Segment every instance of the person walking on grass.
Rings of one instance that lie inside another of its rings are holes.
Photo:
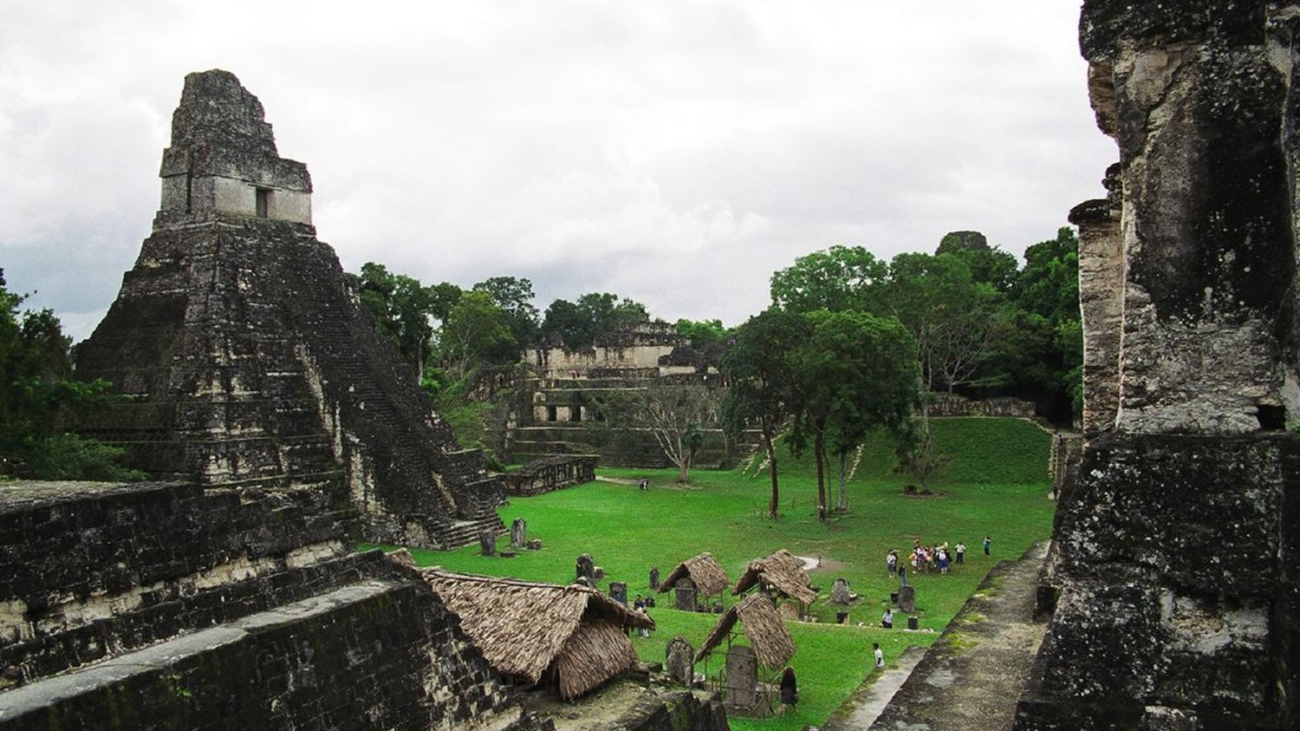
[[[991,536],[986,535],[983,540],[983,549],[984,555],[989,556],[991,547]]]
[[[964,542],[959,541],[955,547],[955,563],[959,565],[964,564],[964,556],[966,549]]]
[[[796,675],[792,667],[787,666],[782,673],[780,681],[780,699],[782,706],[781,712],[783,716],[788,710],[793,710],[797,709],[798,696]]]
[[[873,652],[875,668],[879,669],[883,669],[885,665],[884,655],[878,643],[873,643]]]

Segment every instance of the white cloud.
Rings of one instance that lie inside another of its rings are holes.
[[[946,230],[978,229],[1011,252],[1054,234],[1071,205],[1102,193],[1098,180],[1116,153],[1093,125],[1076,39],[1077,2],[973,0],[891,5],[857,0],[616,3],[598,0],[372,3],[234,0],[216,5],[143,0],[91,4],[80,0],[17,0],[0,9],[0,256],[13,289],[42,291],[33,301],[84,320],[107,307],[147,231],[158,199],[157,167],[185,72],[218,67],[232,71],[263,101],[282,155],[307,163],[313,175],[317,229],[352,271],[370,259],[425,280],[469,284],[499,273],[531,277],[543,309],[552,299],[597,290],[635,297],[663,317],[720,317],[733,324],[765,306],[770,272],[813,250],[837,243],[863,244],[886,258],[901,250],[932,249]]]

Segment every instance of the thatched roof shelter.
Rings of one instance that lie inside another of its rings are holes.
[[[651,617],[631,610],[591,588],[575,585],[568,586],[454,573],[435,568],[420,571],[423,577],[449,608],[460,617],[462,627],[490,663],[504,675],[520,678],[531,684],[554,682],[565,700],[579,696],[636,664],[636,653],[624,630],[629,627],[655,629]]]
[[[759,663],[764,667],[773,670],[783,668],[795,652],[794,641],[784,624],[770,598],[762,594],[753,594],[742,600],[722,614],[718,623],[706,638],[696,655],[695,662],[699,662],[730,635],[735,625],[739,621]]]
[[[805,604],[811,604],[816,598],[816,594],[811,587],[811,581],[798,560],[785,549],[781,549],[765,558],[751,561],[733,589],[733,593],[738,595],[760,583],[765,589],[771,587],[783,595],[793,598]]]
[[[706,596],[723,593],[730,582],[721,565],[711,553],[704,552],[677,565],[668,575],[661,585],[658,591],[662,593],[672,590],[679,579],[684,577],[690,579],[699,593]]]

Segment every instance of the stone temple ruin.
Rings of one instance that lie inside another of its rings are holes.
[[[527,349],[527,368],[513,376],[513,393],[504,404],[506,411],[493,435],[493,448],[516,463],[565,454],[599,454],[600,463],[607,466],[667,468],[672,465],[650,431],[605,420],[601,402],[610,399],[616,400],[651,387],[701,387],[718,390],[723,380],[706,355],[694,349],[672,324],[652,321],[598,336],[593,347],[571,351],[554,342]],[[719,423],[705,423],[703,427],[703,443],[696,457],[696,465],[717,465],[732,462],[742,450],[727,439]]]
[[[260,102],[224,70],[189,74],[173,118],[171,146],[163,152],[161,205],[152,230],[105,319],[76,353],[78,377],[109,379],[129,400],[79,428],[103,441],[126,447],[129,463],[158,478],[191,481],[209,487],[311,491],[368,540],[440,548],[469,544],[484,530],[504,530],[495,513],[502,487],[486,474],[481,453],[462,449],[352,289],[331,247],[317,240],[311,221],[311,181],[304,164],[280,157]]]
[[[1300,725],[1300,461],[1300,441],[1286,429],[1300,414],[1300,313],[1296,288],[1300,104],[1296,104],[1300,4],[1257,0],[1113,1],[1085,1],[1080,34],[1098,123],[1119,144],[1120,162],[1105,176],[1110,197],[1076,207],[1071,219],[1080,227],[1081,296],[1085,336],[1085,446],[1078,481],[1060,496],[1045,604],[1056,603],[1050,631],[1018,709],[1016,729],[1293,729]]]
[[[279,159],[260,105],[229,72],[189,74],[163,166],[163,204],[153,231],[105,321],[78,353],[79,374],[110,378],[130,398],[101,420],[79,426],[128,448],[133,463],[171,481],[138,483],[15,483],[0,491],[0,705],[0,731],[32,729],[162,731],[174,729],[368,731],[375,729],[554,731],[554,722],[506,684],[444,601],[408,562],[375,551],[355,552],[356,526],[372,539],[447,546],[475,540],[465,527],[501,530],[494,510],[500,489],[485,479],[478,455],[459,450],[371,319],[359,307],[331,249],[316,240],[310,222],[310,183],[302,164]],[[721,705],[687,692],[636,688],[629,705],[606,709],[611,729],[658,731],[684,727],[726,731]]]

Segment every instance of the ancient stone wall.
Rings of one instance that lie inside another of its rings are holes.
[[[485,727],[520,731],[551,727],[521,714],[456,623],[428,592],[412,582],[368,581],[185,636],[78,671],[0,694],[0,729],[58,728],[64,731],[99,729],[114,731],[312,729],[339,731],[354,729],[447,729]]]
[[[561,378],[576,377],[594,369],[602,369],[618,371],[629,369],[659,369],[661,358],[670,357],[674,350],[686,344],[686,339],[676,333],[675,326],[669,323],[656,322],[638,325],[629,330],[602,334],[591,348],[576,350],[546,346],[530,349],[526,354],[527,361],[541,378]]]
[[[435,594],[413,572],[378,552],[350,553],[338,526],[315,510],[309,490],[296,497],[283,490],[213,490],[190,484],[21,483],[0,489],[0,565],[7,566],[0,592],[0,730],[40,728],[79,729],[403,729],[548,731],[553,725],[520,707]],[[617,729],[728,728],[719,705],[678,694],[654,694],[619,716]]]
[[[323,512],[315,490],[204,489],[192,484],[19,483],[0,490],[0,598],[0,729],[433,729],[488,728],[532,731],[551,727],[522,712],[445,607],[414,572],[376,552],[352,553],[338,524]]]
[[[1078,480],[1062,488],[1055,527],[1050,584],[1059,593],[1049,635],[1019,708],[1016,729],[1291,729],[1300,724],[1300,654],[1296,566],[1300,443],[1285,430],[1300,408],[1297,384],[1296,163],[1300,158],[1293,91],[1300,4],[1241,0],[1187,2],[1086,0],[1081,27],[1082,49],[1090,64],[1089,86],[1100,127],[1118,143],[1120,163],[1107,174],[1110,198],[1077,207],[1072,217],[1081,227],[1081,290],[1085,335],[1085,444]]]
[[[627,331],[604,334],[592,349],[571,352],[562,348],[540,348],[529,351],[527,375],[512,379],[516,391],[501,406],[491,447],[508,460],[518,462],[539,459],[554,455],[598,454],[602,463],[608,466],[658,468],[671,466],[651,431],[607,419],[601,408],[602,400],[618,399],[651,385],[722,388],[723,380],[704,355],[690,348],[670,323],[646,323]],[[706,424],[705,442],[697,456],[700,466],[727,466],[735,462],[739,452],[716,424]]]
[[[194,485],[158,484],[119,485],[95,483],[22,483],[4,488],[0,510],[0,553],[7,568],[0,576],[0,667],[17,667],[28,680],[95,660],[115,650],[138,646],[178,631],[207,624],[195,617],[219,618],[236,610],[238,592],[226,592],[209,601],[188,601],[207,591],[236,584],[252,587],[256,579],[292,569],[303,569],[344,556],[347,549],[341,527],[323,510],[321,497],[312,491],[205,491]],[[119,621],[134,611],[130,626]]]
[[[532,461],[517,470],[506,473],[504,479],[507,495],[527,497],[543,494],[557,490],[594,481],[597,457],[593,455],[581,456],[553,456]]]
[[[978,400],[971,400],[958,395],[940,393],[932,395],[933,401],[929,406],[929,415],[936,417],[1001,417],[1033,419],[1036,415],[1036,405],[1032,402],[1011,398],[994,398]]]

